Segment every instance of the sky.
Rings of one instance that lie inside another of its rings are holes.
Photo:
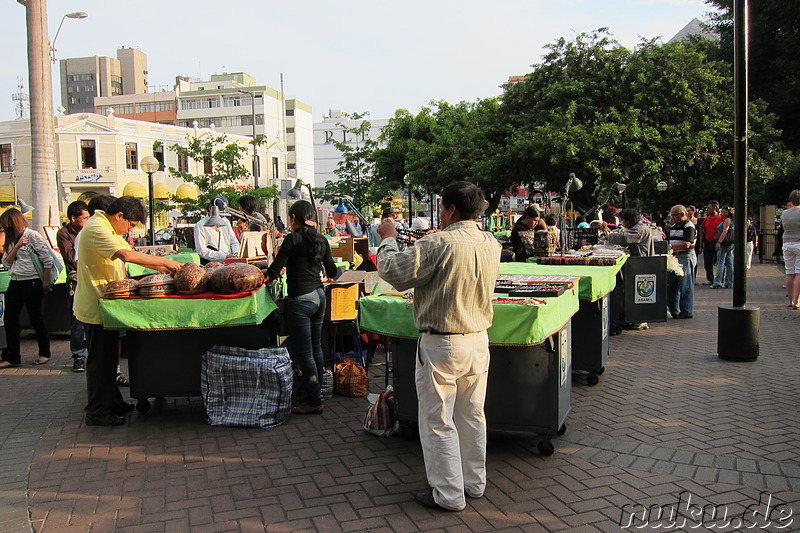
[[[435,99],[454,103],[498,96],[507,77],[531,72],[531,65],[541,61],[545,45],[605,26],[622,45],[632,48],[643,38],[668,40],[695,17],[705,20],[708,8],[702,0],[465,0],[352,0],[341,2],[314,0],[239,0],[234,2],[129,0],[125,2],[102,0],[49,0],[48,5],[49,34],[53,37],[64,14],[84,10],[90,17],[80,20],[66,19],[56,43],[57,57],[115,56],[119,46],[136,47],[148,55],[149,85],[171,89],[177,74],[208,81],[210,74],[243,71],[255,77],[258,83],[280,90],[280,76],[283,72],[285,96],[311,104],[315,123],[332,109],[354,112],[368,112],[372,119],[390,118],[398,108],[415,112]],[[22,77],[27,91],[25,8],[13,0],[0,1],[0,20],[4,21],[0,39],[0,122],[16,118],[12,96],[17,90],[17,79]],[[58,66],[53,66],[55,108],[59,107]]]

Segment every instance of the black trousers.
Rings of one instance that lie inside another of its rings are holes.
[[[29,317],[37,337],[39,357],[51,357],[48,332],[42,313],[42,302],[44,294],[42,288],[42,280],[36,279],[20,281],[11,279],[6,293],[4,318],[7,346],[3,353],[3,359],[11,363],[21,364],[20,345],[20,314],[24,305],[27,309]]]
[[[716,241],[703,243],[703,250],[704,266],[706,273],[706,277],[709,283],[713,285],[714,279],[714,265],[716,262],[717,251],[716,250]]]
[[[104,414],[112,414],[115,409],[120,407],[125,403],[116,381],[117,369],[119,358],[119,332],[115,330],[107,330],[100,324],[94,324],[84,323],[84,330],[86,334],[88,353],[86,364],[86,373],[88,402],[84,410],[87,414],[95,415]]]

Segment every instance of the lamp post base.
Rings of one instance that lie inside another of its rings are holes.
[[[759,357],[760,308],[753,306],[736,307],[730,306],[720,306],[718,318],[718,357],[724,360],[740,362],[754,361]]]

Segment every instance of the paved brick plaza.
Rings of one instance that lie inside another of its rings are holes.
[[[576,375],[567,434],[555,439],[556,453],[548,458],[539,457],[534,439],[493,434],[489,443],[489,484],[484,499],[470,500],[462,513],[431,512],[412,502],[412,493],[426,487],[419,443],[367,435],[360,427],[367,400],[334,396],[322,417],[294,417],[281,427],[265,430],[209,427],[206,423],[201,399],[167,399],[145,416],[134,413],[124,427],[86,427],[81,417],[85,398],[84,374],[72,374],[67,337],[53,339],[53,364],[31,367],[36,341],[30,336],[23,341],[23,368],[0,371],[0,503],[0,532],[69,532],[366,531],[619,531],[624,505],[676,505],[682,493],[694,503],[727,509],[729,521],[771,494],[770,506],[800,512],[800,364],[800,312],[787,309],[781,268],[773,264],[754,264],[749,276],[749,303],[761,307],[761,352],[756,363],[729,363],[716,357],[717,306],[731,304],[732,292],[697,286],[695,319],[653,324],[648,331],[628,331],[611,339],[611,356],[598,385],[590,388]],[[793,523],[782,530],[763,521],[750,531],[800,531],[800,516],[793,516]],[[384,366],[370,368],[374,392],[383,386]],[[715,531],[734,531],[735,521],[725,528],[717,521]],[[642,530],[665,531],[652,522]]]

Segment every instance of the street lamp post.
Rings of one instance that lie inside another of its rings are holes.
[[[408,187],[408,201],[409,215],[408,224],[410,229],[413,218],[412,208],[413,210],[412,201],[412,186],[411,181],[410,174],[406,174],[404,177],[404,182]]]
[[[55,44],[64,22],[65,18],[76,19],[84,19],[88,17],[88,14],[84,12],[74,12],[63,15],[57,31],[54,38],[50,45],[50,52],[51,60],[54,64],[56,61],[56,51]]]
[[[664,220],[663,211],[663,192],[667,190],[668,186],[666,182],[662,181],[659,181],[656,186],[659,193],[660,202],[659,209],[659,221],[663,224]]]
[[[254,188],[258,189],[259,166],[258,162],[256,140],[256,124],[255,101],[255,92],[238,89],[237,92],[249,95],[251,99],[252,126],[253,150],[252,168],[254,183]]]
[[[154,156],[145,156],[140,163],[140,167],[144,172],[148,174],[149,213],[149,237],[150,245],[155,245],[155,227],[154,204],[154,194],[153,173],[159,169],[160,165],[159,161]]]

